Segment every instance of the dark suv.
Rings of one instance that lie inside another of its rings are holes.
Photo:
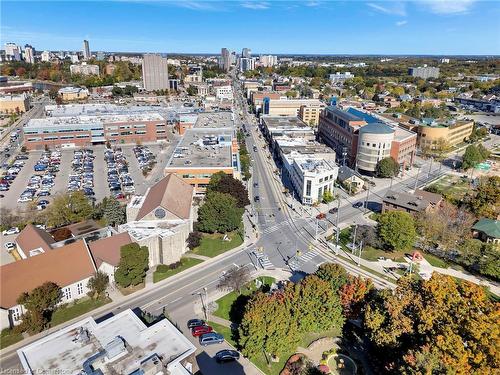
[[[225,349],[227,350],[222,350],[216,353],[215,358],[215,359],[218,363],[222,363],[234,361],[238,360],[240,356],[238,352],[234,350]]]

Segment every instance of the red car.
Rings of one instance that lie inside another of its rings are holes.
[[[195,337],[201,336],[201,335],[212,332],[213,330],[211,326],[207,326],[206,325],[202,326],[198,326],[193,328],[192,331],[192,336]]]

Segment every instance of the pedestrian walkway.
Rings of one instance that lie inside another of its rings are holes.
[[[291,259],[288,263],[289,266],[292,270],[297,271],[303,268],[302,265],[310,261],[319,255],[315,250],[311,250],[304,253],[297,258],[296,257]]]
[[[189,252],[184,254],[184,257],[193,258],[203,260],[208,260],[212,258],[205,256]]]
[[[208,318],[208,320],[226,327],[232,328],[230,327],[235,327],[236,325],[230,321],[219,317],[214,315],[209,315]]]

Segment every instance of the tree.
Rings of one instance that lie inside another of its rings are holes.
[[[67,193],[56,196],[53,202],[45,211],[48,225],[56,227],[66,225],[87,219],[91,217],[93,209],[86,197],[80,190],[75,192]]]
[[[479,261],[479,272],[484,275],[491,277],[497,280],[500,280],[500,251],[493,244],[489,243],[483,245],[482,250],[482,255]]]
[[[311,275],[304,278],[299,284],[289,284],[285,289],[285,295],[287,300],[291,301],[292,310],[291,316],[297,320],[297,324],[299,329],[302,334],[310,332],[320,332],[336,328],[342,329],[344,322],[344,318],[342,314],[342,309],[337,292],[332,288],[330,283],[321,279],[316,275]]]
[[[393,177],[395,176],[399,173],[399,169],[400,167],[396,160],[395,160],[391,157],[387,157],[378,161],[376,167],[376,173],[378,177],[387,178]]]
[[[462,167],[464,170],[475,167],[475,166],[483,161],[483,156],[478,148],[474,145],[469,145],[466,149],[463,156],[462,161]]]
[[[8,209],[5,207],[0,207],[0,225],[2,230],[4,230],[10,228],[14,226],[18,223],[20,222],[21,218],[18,214],[13,211]]]
[[[416,237],[416,231],[413,217],[408,213],[400,211],[387,211],[389,212],[382,213],[379,218],[378,230],[379,236],[383,242],[388,248],[396,250],[404,250],[410,248],[414,244]]]
[[[45,282],[45,283],[35,288],[30,292],[25,292],[20,295],[17,300],[17,303],[24,306],[27,311],[22,318],[23,322],[21,326],[21,331],[39,332],[46,328],[49,322],[54,309],[61,299],[61,288],[56,283],[50,282]]]
[[[187,241],[186,239],[187,245],[187,247],[191,250],[192,250],[200,245],[202,237],[202,233],[201,233],[197,231],[192,231],[188,236]]]
[[[459,284],[450,276],[434,273],[429,281],[405,277],[398,280],[395,291],[385,290],[377,291],[369,302],[364,313],[364,325],[373,344],[380,359],[385,362],[384,367],[393,369],[398,373],[419,374],[450,373],[462,375],[494,373],[500,364],[500,356],[497,349],[500,338],[500,330],[498,305],[490,301],[482,287],[463,280]]]
[[[108,224],[112,226],[115,226],[126,223],[126,215],[125,208],[116,198],[112,197],[105,197],[102,202],[103,210],[103,216],[106,220]]]
[[[335,198],[332,192],[328,190],[326,190],[323,194],[323,195],[322,199],[323,203],[328,204],[334,201]]]
[[[436,158],[438,161],[442,161],[445,157],[450,151],[451,147],[449,143],[446,139],[441,137],[436,142],[433,146],[433,153]]]
[[[223,172],[218,172],[213,174],[208,185],[207,190],[230,194],[232,196],[237,200],[237,205],[240,209],[250,204],[250,201],[248,197],[248,193],[242,182],[236,179],[230,175]]]
[[[196,87],[192,85],[189,85],[187,89],[186,90],[189,96],[196,96],[198,91]]]
[[[109,278],[107,274],[101,271],[97,271],[89,280],[87,286],[90,290],[89,295],[92,299],[101,298],[106,290],[109,284]]]
[[[213,191],[215,192],[208,192],[206,196],[205,201],[198,211],[198,229],[203,232],[212,233],[226,233],[235,230],[241,225],[241,221],[244,210],[245,209],[237,207],[237,200],[229,194]]]
[[[346,271],[341,265],[334,263],[324,263],[319,266],[318,270],[316,270],[315,275],[321,279],[329,283],[333,291],[336,293],[346,284],[348,280]]]
[[[139,246],[136,242],[121,246],[120,253],[120,261],[118,267],[115,272],[115,281],[122,287],[134,286],[143,282],[148,268],[149,252],[147,246]]]
[[[254,358],[264,353],[275,356],[295,350],[300,338],[299,331],[297,325],[297,320],[290,316],[291,302],[286,300],[284,293],[276,293],[268,295],[261,292],[257,292],[248,303],[241,323],[239,327],[239,343],[242,348],[242,353],[247,357]]]
[[[470,210],[478,216],[483,216],[489,218],[496,219],[500,213],[500,176],[490,176],[482,178],[475,192],[468,197],[468,205]]]
[[[285,92],[285,96],[288,98],[292,98],[292,99],[297,97],[297,91],[293,90],[289,90]]]
[[[365,279],[360,276],[356,276],[348,275],[348,282],[342,286],[339,292],[340,296],[340,300],[343,310],[344,316],[349,319],[356,319],[359,317],[367,295],[374,287],[371,279],[367,278]]]
[[[382,244],[378,236],[376,228],[370,225],[358,225],[357,230],[357,237],[363,239],[363,245],[365,246],[369,246],[375,248],[379,248],[383,245]]]
[[[246,267],[234,267],[229,270],[220,278],[217,288],[221,290],[232,291],[236,291],[240,294],[242,288],[251,280],[249,269]]]
[[[429,247],[439,246],[439,248],[445,251],[455,250],[458,244],[470,236],[470,229],[474,221],[474,217],[469,213],[462,209],[460,209],[448,202],[444,202],[439,209],[428,211],[424,211],[416,215],[416,225],[421,238],[422,242]]]

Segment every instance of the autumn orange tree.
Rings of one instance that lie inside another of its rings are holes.
[[[373,284],[371,279],[366,279],[360,276],[356,276],[348,275],[347,281],[339,290],[340,301],[343,309],[344,316],[349,319],[357,319],[359,316],[365,303],[365,300],[368,294],[373,288]]]
[[[364,313],[364,325],[373,344],[385,362],[385,369],[400,374],[486,374],[496,373],[500,366],[500,315],[499,304],[491,302],[481,287],[465,281],[458,283],[451,277],[434,273],[431,279],[427,281],[413,279],[406,277],[400,279],[395,290],[382,290],[374,294]]]

